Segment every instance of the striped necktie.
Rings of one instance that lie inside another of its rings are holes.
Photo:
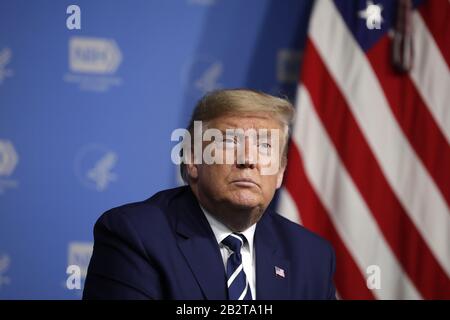
[[[222,241],[223,244],[229,248],[232,252],[227,261],[227,283],[229,298],[229,300],[252,300],[252,296],[248,281],[245,273],[243,267],[241,252],[241,247],[247,241],[244,235],[236,233],[231,234]]]

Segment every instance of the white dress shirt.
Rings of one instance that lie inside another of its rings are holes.
[[[256,224],[254,224],[241,233],[246,237],[247,241],[241,249],[243,268],[249,283],[253,300],[256,300],[256,280],[255,263],[254,238]],[[222,244],[222,240],[223,240],[234,232],[231,230],[208,212],[202,207],[201,207],[210,225],[219,245],[225,269],[226,271],[227,262],[228,258],[233,252],[226,246]]]

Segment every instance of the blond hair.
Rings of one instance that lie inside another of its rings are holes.
[[[287,160],[289,129],[294,116],[295,109],[287,99],[274,96],[261,92],[248,89],[224,89],[222,90],[216,90],[208,93],[200,99],[194,109],[187,129],[193,138],[194,121],[201,121],[207,125],[209,121],[227,115],[235,115],[256,113],[268,113],[281,124],[284,129],[284,145],[282,155],[282,164],[285,165]],[[180,167],[180,172],[183,179],[187,184],[188,178],[183,162]]]

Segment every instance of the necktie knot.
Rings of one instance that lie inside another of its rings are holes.
[[[237,233],[232,233],[223,240],[222,239],[222,243],[235,253],[240,254],[242,246],[246,241],[246,239],[244,235]]]

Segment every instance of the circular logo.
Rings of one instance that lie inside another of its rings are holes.
[[[91,144],[82,148],[77,154],[74,161],[75,173],[80,182],[87,188],[101,192],[107,189],[111,182],[117,180],[117,174],[113,172],[115,166],[117,162],[118,158],[116,153],[101,145],[95,144]]]

